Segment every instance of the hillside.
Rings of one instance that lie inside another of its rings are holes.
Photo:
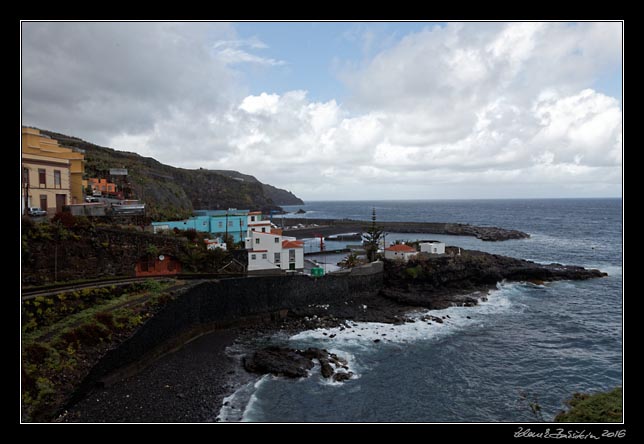
[[[194,170],[178,168],[163,164],[152,158],[132,153],[99,146],[72,136],[41,130],[41,132],[57,140],[64,146],[79,148],[85,150],[86,167],[86,177],[100,177],[105,175],[110,168],[128,168],[128,179],[135,195],[147,204],[148,214],[155,220],[182,218],[190,215],[194,209],[225,209],[229,208],[266,210],[281,210],[280,204],[301,203],[299,199],[291,193],[260,182],[256,178],[233,171]]]
[[[228,170],[210,170],[213,172],[233,178],[253,183],[261,183],[265,195],[275,202],[278,205],[303,205],[304,203],[302,200],[289,191],[278,188],[268,184],[263,184],[253,176],[240,173],[236,171]]]

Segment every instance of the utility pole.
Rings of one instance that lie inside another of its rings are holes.
[[[23,214],[26,215],[28,214],[29,188],[29,170],[24,168],[24,164],[22,170],[23,182],[24,204]]]
[[[224,242],[227,242],[228,238],[228,210],[226,210],[225,223],[225,238]]]

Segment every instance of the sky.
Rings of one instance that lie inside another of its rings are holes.
[[[622,72],[623,24],[619,22],[162,22],[22,22],[21,27],[21,60],[22,124],[75,136],[99,145],[138,153],[177,167],[237,170],[294,193],[305,200],[465,199],[577,197],[616,197],[622,194]]]

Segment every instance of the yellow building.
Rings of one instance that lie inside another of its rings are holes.
[[[22,195],[21,195],[23,210],[25,206],[36,207],[46,210],[51,214],[62,210],[62,206],[72,203],[83,203],[83,195],[82,178],[84,171],[84,155],[80,152],[60,146],[57,141],[41,133],[38,129],[22,127],[22,168],[23,172]]]

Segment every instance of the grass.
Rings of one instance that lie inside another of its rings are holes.
[[[592,394],[587,394],[575,393],[571,399],[565,402],[571,408],[566,412],[559,413],[555,418],[555,422],[572,422],[593,423],[616,422],[621,422],[623,417],[622,412],[622,404],[623,392],[621,387],[617,387],[611,391]]]
[[[153,281],[148,281],[135,292],[131,292],[109,299],[96,300],[94,305],[79,312],[65,316],[56,322],[33,329],[32,325],[23,325],[22,336],[22,401],[24,421],[44,421],[50,419],[82,380],[96,362],[113,346],[129,336],[161,306],[171,300],[171,296],[165,291],[170,284]],[[64,301],[54,300],[54,303],[63,304]]]

